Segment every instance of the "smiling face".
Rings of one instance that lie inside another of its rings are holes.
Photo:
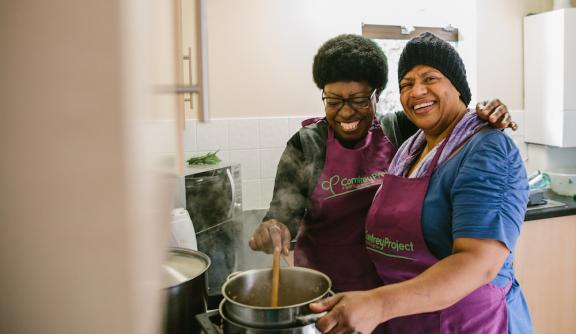
[[[417,65],[408,72],[400,82],[400,100],[406,114],[411,121],[428,135],[439,135],[447,129],[466,111],[466,107],[460,98],[460,94],[447,77],[435,68],[424,65]]]
[[[376,97],[372,88],[367,83],[351,81],[349,82],[339,81],[324,85],[324,92],[325,104],[326,118],[330,126],[334,129],[336,137],[340,140],[349,143],[357,142],[365,137],[373,122]],[[331,107],[329,99],[331,98],[340,99],[346,99],[349,103],[344,103],[341,108]],[[355,108],[351,108],[350,104],[355,105]]]

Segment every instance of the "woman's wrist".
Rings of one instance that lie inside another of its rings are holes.
[[[402,302],[401,298],[402,294],[395,292],[396,288],[394,285],[388,285],[386,286],[380,287],[373,290],[373,297],[377,304],[380,311],[379,318],[381,322],[384,322],[397,317],[403,316],[401,309],[402,309]]]

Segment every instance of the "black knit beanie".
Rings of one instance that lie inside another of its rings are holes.
[[[457,51],[447,42],[428,32],[425,32],[409,41],[406,45],[400,57],[398,65],[398,82],[414,67],[418,65],[425,65],[433,67],[445,75],[450,81],[460,94],[460,98],[467,107],[471,99],[471,92],[466,77],[466,71],[462,60]]]

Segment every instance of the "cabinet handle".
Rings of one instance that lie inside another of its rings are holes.
[[[188,51],[186,55],[183,57],[185,61],[187,61],[188,65],[188,69],[189,81],[191,87],[192,85],[193,78],[192,73],[192,58],[191,49],[192,48],[188,47]],[[190,110],[193,110],[193,92],[189,92],[189,97],[184,99],[185,102],[189,102]]]
[[[186,94],[199,93],[201,90],[199,86],[197,85],[157,85],[155,88],[155,92],[161,94]]]

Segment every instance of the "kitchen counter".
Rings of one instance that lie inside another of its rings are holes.
[[[572,215],[576,215],[576,202],[572,197],[558,195],[553,192],[549,190],[544,195],[545,198],[553,201],[565,204],[564,206],[553,207],[547,208],[544,206],[537,206],[529,209],[525,216],[525,221],[530,221],[550,218],[566,216]]]

